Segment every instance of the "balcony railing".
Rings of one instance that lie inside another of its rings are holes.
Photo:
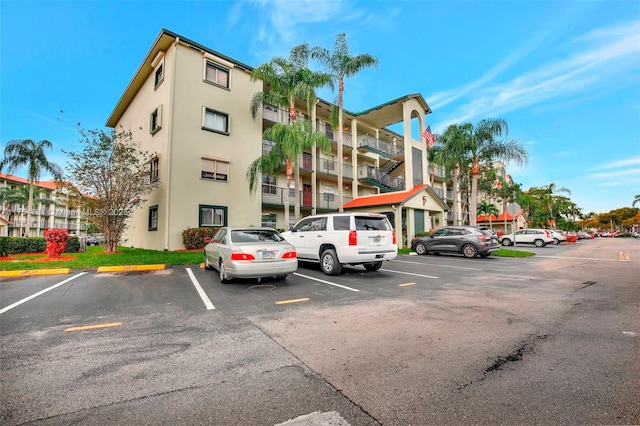
[[[277,187],[272,185],[268,185],[262,184],[262,203],[265,204],[284,206],[285,204],[285,194],[286,188]],[[311,192],[300,191],[301,207],[312,207],[312,199]],[[295,190],[289,190],[289,205],[292,206],[294,205]]]
[[[340,206],[339,203],[339,195],[332,193],[316,193],[316,208],[320,210],[338,210]],[[343,203],[347,203],[353,199],[353,197],[343,195]]]
[[[358,166],[358,179],[371,183],[388,192],[393,191],[405,190],[405,181],[404,174],[393,176],[387,174],[381,170],[372,166],[366,165]]]
[[[365,149],[374,152],[378,154],[389,158],[395,156],[400,155],[404,153],[403,147],[396,142],[394,143],[381,140],[368,135],[365,135],[359,140],[358,145],[358,149]]]

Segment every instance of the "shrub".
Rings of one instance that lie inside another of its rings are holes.
[[[41,237],[0,237],[0,256],[7,256],[12,254],[29,253],[37,253],[44,252],[46,248],[46,240]]]
[[[421,232],[417,232],[416,235],[418,237],[428,236],[433,232],[427,231],[419,231]]]
[[[202,249],[206,245],[205,238],[212,238],[218,230],[220,228],[212,227],[202,227],[198,228],[188,228],[182,232],[182,238],[185,249],[189,250],[198,249]]]
[[[80,251],[80,241],[78,237],[76,236],[72,236],[67,242],[64,251],[66,253],[76,253]]]
[[[70,238],[66,229],[50,229],[44,231],[45,237],[47,243],[45,252],[46,252],[49,258],[59,258],[64,251],[67,243]]]

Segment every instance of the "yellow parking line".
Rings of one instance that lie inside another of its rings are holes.
[[[165,270],[165,264],[161,264],[159,265],[134,265],[112,266],[105,266],[97,268],[97,272],[123,272],[138,271],[161,270]]]
[[[311,299],[307,298],[300,298],[298,299],[294,299],[279,301],[275,302],[277,305],[284,304],[296,303],[301,302],[308,301]]]
[[[114,327],[122,325],[122,322],[116,322],[112,323],[98,324],[93,325],[83,326],[71,327],[64,330],[66,332],[76,331],[80,331],[94,329],[112,327]]]
[[[24,270],[8,271],[0,271],[0,277],[5,277],[28,276],[51,275],[66,274],[70,273],[70,268],[54,268],[52,269]]]
[[[416,284],[415,282],[408,282],[410,283],[405,283],[397,285],[400,287],[403,287],[412,286]]]

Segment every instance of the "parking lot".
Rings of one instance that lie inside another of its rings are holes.
[[[334,278],[323,274],[317,265],[304,264],[285,280],[240,280],[221,285],[216,272],[194,265],[150,272],[121,274],[75,271],[68,275],[4,279],[1,284],[2,406],[0,420],[4,424],[119,423],[158,424],[187,423],[273,425],[313,412],[336,412],[350,424],[569,424],[588,423],[627,424],[640,422],[638,376],[640,372],[638,329],[640,322],[640,240],[600,239],[569,245],[525,248],[537,254],[528,259],[501,258],[467,259],[460,256],[399,256],[375,273],[353,266]]]

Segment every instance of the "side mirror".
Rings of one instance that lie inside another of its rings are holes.
[[[207,243],[207,244],[211,242],[211,238],[208,237],[204,239],[205,243]]]
[[[290,226],[289,229],[290,232],[296,232],[293,226]]]
[[[433,238],[433,234],[429,234],[429,237],[432,238]]]

